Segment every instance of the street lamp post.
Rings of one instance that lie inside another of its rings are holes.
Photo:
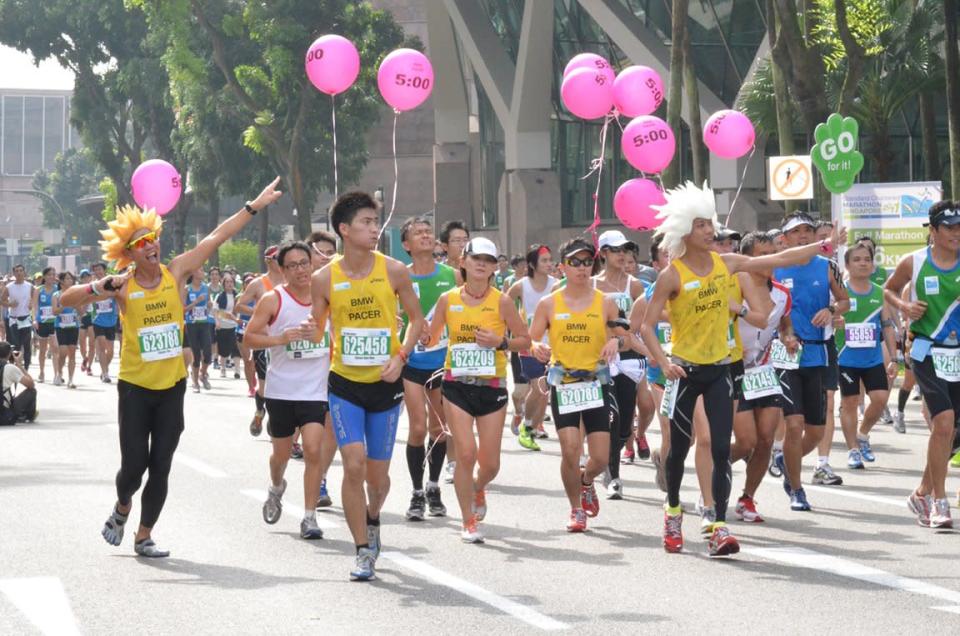
[[[62,227],[61,250],[61,265],[60,270],[65,269],[66,258],[67,230],[67,225],[64,212],[60,204],[53,197],[46,193],[41,191],[29,189],[0,189],[0,193],[26,194],[39,197],[52,203],[58,211],[61,218]]]

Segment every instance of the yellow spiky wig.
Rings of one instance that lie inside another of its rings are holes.
[[[103,238],[100,242],[104,260],[111,262],[115,261],[115,266],[118,271],[127,267],[132,262],[125,254],[125,248],[135,233],[143,228],[156,232],[158,237],[162,229],[162,220],[152,208],[144,212],[137,207],[126,205],[117,208],[115,220],[108,222],[108,229],[99,231]]]
[[[710,219],[717,226],[716,205],[714,194],[705,181],[702,189],[688,181],[682,185],[665,192],[666,204],[650,207],[658,211],[657,218],[664,219],[653,235],[662,237],[661,247],[673,258],[681,258],[685,252],[683,238],[691,233],[695,218]]]

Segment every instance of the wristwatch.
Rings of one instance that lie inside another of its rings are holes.
[[[506,335],[497,347],[497,350],[504,351],[508,350],[509,346],[509,341]]]
[[[745,305],[741,305],[740,310],[739,308],[738,314],[741,318],[745,318],[749,311],[747,307]]]
[[[826,308],[831,314],[835,314],[837,309],[835,304],[831,304],[826,307]]]
[[[251,206],[249,201],[244,204],[244,208],[247,212],[253,216],[257,215],[258,211]]]

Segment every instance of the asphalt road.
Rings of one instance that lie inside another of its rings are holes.
[[[102,541],[99,530],[114,501],[113,478],[119,462],[115,387],[83,377],[77,390],[41,385],[38,422],[0,430],[0,634],[141,633],[159,634],[282,633],[529,633],[544,630],[575,630],[582,633],[957,633],[960,623],[960,535],[917,527],[903,500],[918,480],[927,441],[916,402],[910,402],[906,436],[880,424],[872,437],[878,460],[865,471],[848,471],[838,442],[832,462],[847,482],[841,488],[808,487],[813,513],[791,512],[778,480],[766,479],[757,497],[766,524],[731,523],[744,549],[733,559],[709,559],[693,513],[685,521],[686,551],[679,555],[666,554],[661,547],[662,501],[650,462],[623,466],[625,500],[603,503],[585,535],[569,535],[563,530],[568,510],[559,479],[559,448],[554,438],[543,443],[542,453],[525,452],[506,431],[501,473],[489,490],[485,545],[462,545],[452,485],[443,485],[450,516],[412,524],[404,520],[410,489],[403,449],[406,432],[403,423],[391,471],[393,486],[382,517],[384,553],[378,563],[376,583],[349,583],[354,551],[340,508],[338,460],[329,474],[335,506],[319,514],[326,538],[310,543],[298,538],[303,465],[290,463],[284,517],[273,527],[263,523],[260,510],[267,483],[268,437],[252,438],[246,430],[253,407],[242,380],[221,380],[213,373],[214,390],[186,397],[187,425],[172,471],[169,498],[153,536],[173,553],[169,559],[147,560],[134,556],[131,532],[117,549]],[[698,498],[691,462],[682,496],[689,512]],[[742,486],[743,464],[735,468],[735,495]],[[953,469],[947,490],[956,494],[960,479]],[[813,459],[807,458],[803,479],[810,481]],[[650,444],[658,442],[655,424]]]

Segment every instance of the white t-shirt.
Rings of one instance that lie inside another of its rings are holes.
[[[20,381],[24,377],[24,372],[12,363],[7,362],[3,367],[2,388],[2,392],[6,393],[12,386]]]

